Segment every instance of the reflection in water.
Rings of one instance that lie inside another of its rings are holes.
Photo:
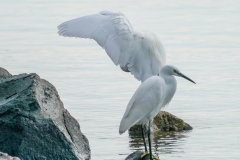
[[[89,40],[58,37],[56,26],[64,20],[84,15],[97,13],[102,9],[122,12],[127,15],[136,29],[145,29],[155,31],[164,42],[167,52],[167,63],[179,66],[187,75],[191,75],[198,83],[193,87],[186,81],[178,79],[179,87],[175,96],[166,111],[178,116],[190,123],[195,129],[191,132],[153,134],[153,151],[163,160],[239,160],[240,136],[240,106],[239,96],[240,76],[240,45],[240,32],[239,28],[240,20],[240,1],[230,1],[220,0],[210,1],[206,0],[200,1],[179,0],[167,1],[148,1],[140,0],[136,8],[136,1],[119,1],[115,0],[109,1],[103,0],[101,4],[95,1],[97,5],[93,6],[93,2],[85,0],[68,0],[37,1],[25,0],[20,3],[16,0],[2,1],[0,7],[0,35],[0,67],[6,68],[11,74],[28,73],[38,73],[40,77],[46,79],[56,87],[65,107],[80,123],[82,132],[87,136],[91,147],[92,159],[109,160],[121,160],[135,150],[144,150],[141,136],[132,136],[128,138],[127,133],[120,136],[118,132],[119,123],[128,101],[140,83],[128,74],[121,72],[118,67],[114,67],[113,63],[104,51],[94,42]]]
[[[184,152],[182,146],[185,145],[185,138],[189,137],[188,136],[187,133],[192,131],[174,132],[163,132],[157,131],[152,134],[152,145],[153,153],[158,156],[162,154],[172,154],[177,153]],[[144,146],[141,134],[136,134],[134,135],[129,135],[129,143],[130,149],[134,151],[139,150],[144,150]],[[146,142],[148,145],[148,141],[146,137]]]

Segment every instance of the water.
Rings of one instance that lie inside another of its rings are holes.
[[[153,147],[154,152],[163,160],[177,160],[181,159],[188,160],[202,160],[206,159],[217,160],[239,160],[240,134],[240,71],[240,49],[239,45],[240,39],[240,2],[236,0],[226,1],[222,0],[202,1],[165,1],[147,2],[142,0],[136,1],[106,1],[68,0],[70,1],[56,0],[49,1],[45,0],[36,1],[25,0],[21,2],[14,0],[0,2],[0,66],[6,68],[11,74],[28,73],[35,72],[52,83],[56,87],[65,106],[69,111],[80,123],[82,132],[86,135],[89,140],[92,152],[92,159],[117,160],[122,160],[129,154],[136,150],[143,150],[143,145],[140,137],[129,137],[127,133],[120,136],[118,132],[119,123],[130,98],[140,83],[130,75],[121,71],[119,67],[115,67],[103,49],[94,41],[74,38],[58,37],[56,26],[62,22],[77,17],[98,12],[104,10],[121,11],[128,17],[135,29],[146,29],[156,32],[164,42],[167,52],[167,62],[178,66],[184,74],[193,79],[198,85],[192,84],[184,79],[178,78],[178,89],[171,103],[165,110],[181,118],[193,126],[193,130],[189,132],[175,133],[168,135],[154,134]]]

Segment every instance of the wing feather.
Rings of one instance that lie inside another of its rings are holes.
[[[129,21],[124,14],[120,13],[116,13],[107,11],[103,11],[98,14],[89,15],[71,20],[63,23],[58,26],[58,34],[62,36],[68,37],[72,37],[87,38],[94,39],[107,53],[115,65],[119,65],[126,68],[133,74],[135,78],[142,81],[142,82],[151,76],[158,74],[160,69],[165,63],[166,56],[164,47],[156,34],[146,31],[139,32],[134,30],[131,25]]]

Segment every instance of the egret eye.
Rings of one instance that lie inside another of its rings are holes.
[[[174,69],[174,73],[179,74],[179,71],[178,71]]]

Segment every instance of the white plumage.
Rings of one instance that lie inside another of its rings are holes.
[[[158,76],[152,76],[142,83],[136,91],[131,99],[128,104],[125,112],[121,121],[119,129],[119,133],[122,134],[132,126],[136,124],[142,124],[155,117],[164,104],[164,99],[166,95],[165,93],[166,87],[164,79]]]
[[[94,39],[100,46],[104,48],[107,53],[114,63],[116,65],[120,65],[121,69],[125,71],[129,71],[133,74],[135,78],[139,80],[144,81],[148,78],[154,75],[158,75],[162,66],[166,64],[166,57],[165,50],[161,41],[155,33],[147,31],[138,31],[134,30],[130,23],[123,13],[116,13],[107,11],[103,11],[98,14],[89,15],[71,20],[63,23],[58,26],[58,30],[59,35],[67,37],[72,37],[87,38]]]
[[[143,124],[149,120],[148,134],[150,155],[150,159],[153,160],[151,148],[150,128],[152,120],[160,110],[163,107],[170,102],[175,93],[177,86],[176,79],[172,76],[180,76],[194,83],[196,83],[181,73],[175,66],[165,65],[166,61],[166,57],[165,50],[162,43],[159,38],[155,33],[147,31],[138,31],[134,30],[127,18],[121,13],[115,13],[107,11],[103,11],[98,14],[89,15],[71,20],[63,23],[58,26],[59,32],[58,30],[59,35],[69,37],[89,38],[94,40],[102,47],[103,47],[116,66],[120,65],[121,69],[134,75],[135,78],[143,82],[139,87],[129,102],[120,124],[119,133],[122,134],[132,126],[136,124],[142,124],[142,133],[146,152],[148,151],[145,142]]]
[[[145,140],[145,133],[143,125],[148,121],[149,122],[148,127],[148,137],[149,143],[150,159],[153,160],[153,157],[151,147],[151,121],[156,115],[164,106],[170,102],[176,91],[177,85],[176,81],[174,76],[179,76],[184,78],[194,83],[196,83],[181,73],[176,67],[170,65],[166,65],[161,68],[159,76],[153,76],[144,81],[139,87],[134,94],[128,104],[119,126],[119,133],[122,134],[131,127],[136,124],[141,124],[142,134],[143,139],[145,148],[145,152],[147,153],[147,148]]]

